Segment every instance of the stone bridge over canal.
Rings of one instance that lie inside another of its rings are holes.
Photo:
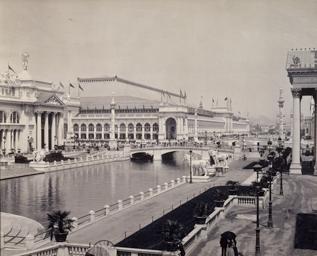
[[[216,150],[216,149],[212,147],[208,147],[178,146],[159,146],[157,147],[150,147],[134,148],[130,150],[130,157],[137,153],[143,153],[151,155],[153,155],[153,160],[161,160],[163,155],[175,152],[183,152],[189,154],[189,151],[192,150],[193,154],[201,156],[202,159],[209,159],[209,155],[208,151],[211,150]],[[217,150],[219,151],[217,152],[222,153],[232,154],[234,153],[233,149],[224,149],[222,148]]]

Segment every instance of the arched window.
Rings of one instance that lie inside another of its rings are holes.
[[[6,113],[4,111],[0,111],[0,123],[6,123]]]
[[[15,111],[11,113],[10,118],[10,123],[19,123],[19,116],[17,112]]]
[[[102,130],[102,125],[98,123],[96,126],[96,130],[97,132],[101,132]]]
[[[93,132],[94,130],[94,125],[93,124],[89,124],[88,128],[89,132]]]
[[[144,126],[145,133],[146,132],[150,132],[150,124],[148,123],[147,122]]]
[[[142,132],[142,126],[139,122],[136,126],[136,131],[138,132]]]
[[[78,124],[74,124],[73,127],[74,132],[78,132],[79,128]]]
[[[109,132],[110,130],[110,125],[106,123],[105,125],[104,123],[104,130],[105,132]]]
[[[158,132],[159,130],[159,125],[156,123],[154,123],[153,126],[153,132]]]
[[[131,122],[128,126],[128,131],[129,133],[133,133],[134,131],[134,126]]]
[[[87,131],[87,127],[86,124],[81,124],[81,132],[86,132]]]
[[[126,129],[126,125],[123,123],[121,124],[120,125],[120,133],[125,133]]]

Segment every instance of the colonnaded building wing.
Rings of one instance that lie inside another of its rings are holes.
[[[83,83],[108,82],[118,82],[160,94],[157,100],[125,95],[112,95],[91,97],[73,96],[62,83],[56,84],[52,82],[39,81],[32,78],[28,69],[28,54],[23,54],[23,71],[18,73],[9,66],[7,71],[0,76],[0,146],[2,153],[15,152],[27,152],[44,149],[49,150],[55,147],[64,145],[66,141],[75,139],[78,143],[89,143],[93,142],[106,144],[114,140],[118,142],[134,142],[138,141],[159,143],[168,140],[192,140],[197,141],[203,138],[224,134],[248,134],[250,130],[249,120],[233,113],[231,99],[227,98],[220,104],[213,101],[210,108],[204,108],[202,103],[195,106],[188,104],[186,92],[175,93],[163,90],[150,86],[137,83],[115,76],[110,79],[82,79],[78,78],[79,86]],[[211,100],[213,95],[209,95]]]

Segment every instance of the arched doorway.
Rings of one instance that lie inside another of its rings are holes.
[[[173,118],[168,118],[166,121],[166,138],[167,140],[171,140],[176,139],[176,120]]]

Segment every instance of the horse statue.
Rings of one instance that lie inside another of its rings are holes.
[[[210,157],[211,156],[212,157],[214,161],[216,166],[222,166],[227,167],[228,165],[228,163],[229,155],[225,153],[220,153],[217,151],[213,150],[209,150],[208,152]]]
[[[191,164],[193,171],[194,175],[198,175],[200,176],[202,171],[204,174],[204,176],[206,176],[208,175],[207,168],[208,162],[207,160],[203,160],[193,159],[191,160]],[[184,157],[184,159],[185,163],[190,164],[190,158],[189,154],[185,154]]]

